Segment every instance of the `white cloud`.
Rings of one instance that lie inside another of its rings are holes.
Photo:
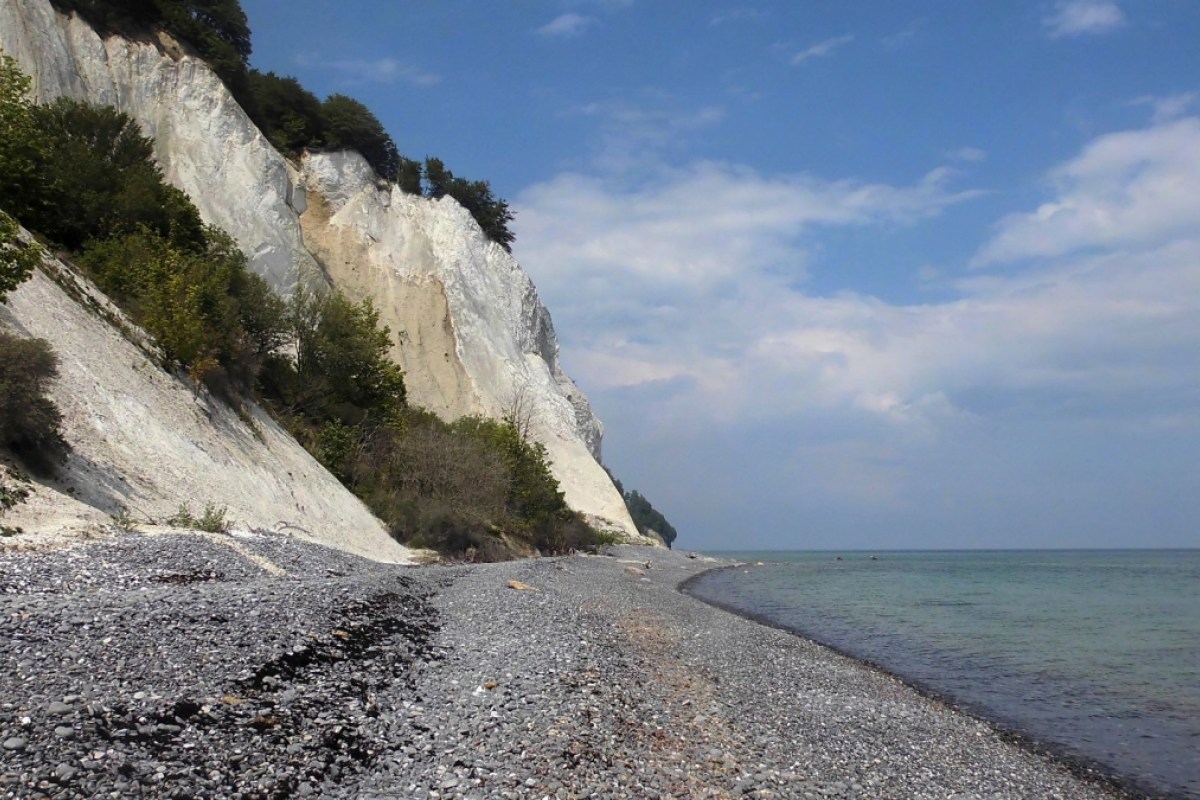
[[[1106,33],[1126,25],[1126,17],[1114,0],[1061,0],[1057,5],[1055,11],[1042,21],[1053,38],[1062,38]]]
[[[517,198],[517,251],[555,313],[569,366],[592,392],[655,390],[643,413],[659,421],[698,417],[719,425],[837,414],[858,426],[885,425],[907,441],[928,441],[996,414],[1128,424],[1135,419],[1167,419],[1200,426],[1193,404],[1200,391],[1194,344],[1200,340],[1200,180],[1192,154],[1200,151],[1200,122],[1192,120],[1100,138],[1053,172],[1061,192],[1054,204],[1083,220],[1043,219],[1038,212],[1008,218],[980,253],[996,260],[1034,251],[1055,259],[1014,275],[974,275],[945,285],[957,295],[945,302],[901,305],[851,291],[821,297],[805,292],[805,277],[823,255],[823,231],[856,226],[876,237],[889,226],[918,223],[975,194],[950,188],[955,174],[941,168],[909,187],[800,176],[768,177],[735,165],[708,163],[661,170],[637,185],[572,172],[531,188]],[[1107,214],[1102,236],[1086,223]]]
[[[591,6],[607,11],[615,11],[627,8],[634,4],[634,0],[568,0],[568,4],[578,6]]]
[[[570,172],[525,191],[517,202],[522,241],[536,240],[539,251],[532,257],[554,263],[565,261],[574,265],[572,278],[606,279],[618,274],[634,277],[646,286],[683,293],[705,291],[750,271],[786,272],[793,281],[803,275],[806,257],[802,236],[815,226],[868,224],[880,222],[905,223],[935,215],[949,205],[969,199],[974,193],[949,189],[952,173],[935,169],[913,186],[899,187],[848,180],[828,182],[808,176],[765,177],[748,169],[715,162],[701,162],[680,170],[660,168],[647,184],[636,188],[621,187],[601,178]]]
[[[592,117],[600,123],[598,151],[593,159],[594,165],[614,173],[651,168],[658,163],[664,150],[681,148],[693,133],[721,123],[725,118],[725,110],[717,105],[698,108],[679,108],[676,99],[661,93],[654,93],[641,104],[626,101],[585,104],[570,110],[568,114]]]
[[[916,37],[921,30],[924,24],[924,20],[918,20],[906,28],[881,38],[880,42],[886,50],[892,51],[897,50],[903,47]]]
[[[756,21],[767,17],[766,13],[761,10],[750,7],[742,6],[737,6],[715,15],[711,18],[709,23],[710,27],[714,27],[735,22]]]
[[[407,83],[419,86],[430,86],[440,83],[441,77],[394,58],[388,57],[371,60],[358,59],[324,60],[301,56],[298,60],[302,64],[325,67],[340,72],[352,83],[368,82],[389,84],[394,83]]]
[[[561,15],[539,28],[535,31],[543,37],[564,39],[577,37],[599,22],[596,18],[569,12]]]
[[[1087,146],[1081,155],[1052,171],[1049,177],[1056,196],[1032,212],[1011,215],[1000,221],[995,235],[975,256],[973,267],[1030,258],[1050,258],[1090,248],[1134,247],[1200,231],[1200,118],[1191,117],[1140,130],[1103,135]]]
[[[988,155],[986,151],[975,147],[965,146],[945,153],[945,157],[952,161],[971,163],[979,163],[987,160]]]
[[[752,518],[773,547],[879,546],[884,540],[923,546],[1125,546],[1143,539],[1146,509],[1155,509],[1159,543],[1190,542],[1200,489],[1194,455],[1200,442],[1200,367],[1200,226],[1181,206],[1167,177],[1176,168],[1185,187],[1200,185],[1187,156],[1200,150],[1200,122],[1181,120],[1098,138],[1052,172],[1055,204],[1089,208],[1117,207],[1105,237],[1040,230],[1036,212],[1009,217],[981,249],[1028,250],[1033,232],[1059,242],[1046,257],[985,273],[942,261],[917,270],[917,279],[936,280],[936,302],[894,301],[850,290],[817,292],[843,268],[862,273],[861,265],[838,263],[837,241],[861,237],[886,252],[887,234],[901,225],[957,225],[937,215],[974,194],[957,188],[965,178],[941,168],[906,186],[802,175],[769,176],[732,164],[697,163],[676,169],[648,163],[642,173],[566,172],[516,197],[516,251],[554,315],[566,366],[610,425],[605,452],[619,475],[652,496],[681,529],[712,547],[727,546],[726,531]],[[875,271],[912,276],[915,267],[904,262],[874,264]],[[1150,224],[1160,217],[1193,224]]]
[[[1186,115],[1196,104],[1198,96],[1194,91],[1166,96],[1146,96],[1138,98],[1133,101],[1133,105],[1150,105],[1153,110],[1153,122],[1157,124],[1172,121]]]
[[[812,59],[832,56],[836,50],[854,41],[855,36],[851,35],[845,35],[824,40],[796,53],[791,57],[790,62],[794,67]]]

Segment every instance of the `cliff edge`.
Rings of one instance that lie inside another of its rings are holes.
[[[528,276],[504,249],[488,241],[469,214],[450,198],[434,201],[405,194],[381,182],[356,153],[313,154],[292,165],[270,145],[207,65],[164,35],[144,42],[101,36],[78,17],[58,13],[47,0],[0,0],[0,45],[32,77],[35,96],[42,102],[63,95],[114,107],[132,116],[156,143],[156,156],[168,180],[190,195],[206,220],[228,231],[248,256],[251,268],[283,295],[299,286],[340,288],[354,299],[371,298],[394,335],[392,354],[405,370],[410,399],[448,419],[475,413],[496,417],[513,412],[529,423],[528,432],[544,445],[568,504],[596,526],[638,543],[654,543],[638,534],[620,495],[599,462],[602,429],[583,394],[561,369],[552,323]]]

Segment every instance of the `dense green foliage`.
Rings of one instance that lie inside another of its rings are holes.
[[[406,404],[402,372],[387,356],[390,345],[390,330],[378,327],[378,314],[368,299],[356,305],[339,292],[319,296],[299,289],[288,306],[284,318],[288,341],[294,349],[294,358],[277,354],[271,358],[261,377],[261,384],[266,395],[281,411],[315,431],[326,425],[353,427],[384,424],[396,419]]]
[[[28,80],[9,58],[0,57],[0,194],[5,210],[27,226],[69,249],[77,249],[92,238],[147,227],[183,247],[196,248],[204,243],[203,223],[185,194],[166,184],[153,160],[153,144],[129,117],[110,108],[91,106],[65,98],[46,106],[33,105],[28,93]]]
[[[248,75],[248,88],[251,101],[248,111],[255,123],[279,151],[294,155],[307,148],[318,148],[324,146],[326,125],[322,112],[322,103],[315,95],[303,88],[295,78],[288,76],[281,77],[272,72],[263,73],[252,69]]]
[[[345,95],[335,94],[330,96],[323,102],[321,107],[326,126],[324,138],[326,146],[332,149],[348,149],[358,151],[380,176],[392,182],[399,178],[400,156],[393,141],[374,114],[363,104]]]
[[[361,497],[399,540],[448,553],[494,559],[508,552],[502,536],[511,535],[549,553],[585,546],[595,541],[595,534],[568,510],[540,445],[524,441],[512,424],[471,417],[451,425],[406,404],[402,373],[388,358],[391,332],[378,326],[378,314],[367,300],[356,305],[337,292],[321,296],[298,292],[285,312],[294,356],[271,356],[260,376],[260,390],[296,437],[334,474]]]
[[[184,193],[166,183],[153,159],[153,141],[143,136],[134,120],[112,108],[93,106],[63,97],[48,106],[35,106],[32,113],[47,147],[36,178],[25,186],[24,195],[35,195],[16,211],[26,224],[70,250],[78,250],[88,241],[99,237],[128,233],[144,227],[184,250],[203,250],[207,238],[199,213]]]
[[[18,224],[8,215],[0,210],[0,302],[4,302],[8,293],[30,276],[42,257],[42,248],[34,242],[25,243],[21,241],[18,235]]]
[[[531,531],[537,533],[542,528],[554,526],[568,510],[557,482],[551,474],[544,445],[525,439],[513,423],[476,416],[468,416],[453,423],[452,430],[482,442],[504,462],[509,475],[505,498],[505,507]]]
[[[31,471],[50,476],[66,454],[67,448],[60,431],[62,419],[61,414],[48,396],[49,384],[57,375],[57,358],[46,341],[39,339],[25,339],[0,331],[0,448],[20,458]]]
[[[304,446],[365,501],[400,540],[474,558],[496,559],[529,545],[549,553],[596,545],[599,536],[567,507],[541,445],[528,441],[516,424],[473,417],[451,424],[407,405],[402,372],[388,357],[392,338],[369,301],[354,303],[339,293],[316,295],[301,290],[287,303],[247,269],[245,257],[225,233],[205,226],[189,197],[166,184],[153,159],[153,146],[125,114],[64,99],[40,108],[29,103],[27,79],[6,59],[0,68],[0,160],[20,181],[0,173],[4,202],[21,223],[74,254],[95,282],[153,337],[168,364],[182,367],[236,406],[249,394],[262,398]],[[398,156],[370,111],[348,98],[332,98],[320,106],[293,81],[269,78],[262,83],[280,94],[274,109],[283,145],[304,146],[317,136],[324,145],[367,147],[373,139],[391,165],[389,176],[432,196],[452,195],[474,211],[499,203],[501,223],[512,218],[484,182],[458,180],[434,158],[424,165]],[[0,338],[0,446],[22,457],[33,470],[49,471],[65,452],[58,413],[44,393],[57,364],[46,342]],[[40,256],[40,247],[19,242],[15,220],[0,214],[0,295],[20,282]],[[427,191],[421,186],[431,166],[434,178]],[[285,112],[298,96],[290,123]],[[115,9],[134,9],[137,4],[112,4]]]
[[[362,103],[345,95],[335,94],[322,101],[301,86],[295,78],[250,70],[247,76],[247,96],[239,99],[256,124],[282,153],[297,154],[306,149],[354,150],[360,153],[380,176],[392,182],[400,178],[401,158],[394,142],[375,115]]]
[[[15,214],[19,213],[18,205],[26,187],[37,179],[38,167],[45,154],[45,146],[34,119],[30,93],[31,80],[20,71],[14,59],[0,53],[0,201],[4,208]]]
[[[163,30],[194,50],[219,74],[237,97],[245,95],[247,64],[251,49],[251,34],[246,16],[238,0],[51,0],[62,11],[75,11],[99,31],[118,33],[135,37],[154,30]]]
[[[24,339],[0,330],[0,449],[18,457],[32,470],[42,474],[52,474],[66,454],[66,445],[61,434],[61,414],[48,396],[49,385],[57,373],[57,359],[47,342],[39,339]],[[29,98],[29,80],[19,70],[11,58],[0,55],[0,202],[7,207],[30,181],[35,180],[45,149],[39,138]],[[17,220],[0,210],[0,302],[5,302],[8,293],[28,278],[42,258],[41,246],[20,241]],[[7,500],[16,497],[7,487],[1,487]]]
[[[635,490],[625,495],[626,505],[639,531],[643,533],[654,531],[669,548],[677,537],[677,532],[661,513],[654,508],[647,499]]]
[[[286,336],[283,304],[261,279],[247,271],[244,256],[228,236],[215,229],[207,229],[204,249],[186,250],[144,227],[132,233],[90,243],[79,259],[100,287],[127,310],[156,340],[168,361],[190,368],[192,374],[229,399],[252,388],[261,365]]]
[[[513,424],[472,416],[449,424],[426,412],[410,408],[398,425],[361,440],[350,476],[351,484],[398,538],[413,544],[487,560],[499,558],[508,552],[507,538],[525,542],[545,553],[559,553],[595,545],[599,540],[597,534],[568,509],[540,445],[522,439]]]
[[[636,490],[627,492],[620,481],[606,469],[615,486],[624,499],[627,508],[639,532],[646,534],[655,533],[670,548],[677,537],[677,531],[667,520],[663,514],[654,508],[648,500]]]

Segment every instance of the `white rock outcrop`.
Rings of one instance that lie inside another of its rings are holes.
[[[397,543],[372,513],[259,408],[247,404],[245,418],[163,370],[110,323],[121,314],[92,286],[52,259],[50,268],[74,286],[73,295],[90,298],[81,304],[40,271],[14,291],[0,308],[0,329],[49,341],[59,360],[59,376],[50,395],[64,416],[64,434],[73,449],[57,481],[37,484],[32,498],[5,515],[3,522],[37,532],[39,539],[75,534],[108,525],[112,515],[161,525],[184,506],[199,517],[208,505],[223,509],[234,530],[274,529],[378,561],[412,563],[415,553]],[[121,326],[143,341],[134,324],[123,318]]]
[[[395,335],[393,354],[404,369],[411,399],[449,419],[474,412],[494,416],[516,409],[532,422],[531,433],[546,447],[568,503],[598,525],[642,543],[621,498],[599,463],[601,428],[583,394],[561,370],[552,323],[529,278],[509,254],[486,239],[467,212],[450,199],[430,202],[382,185],[357,154],[312,154],[297,170],[272,148],[208,67],[162,35],[155,43],[101,37],[79,18],[57,13],[47,0],[0,0],[0,45],[33,78],[35,95],[42,101],[65,95],[114,106],[131,115],[156,142],[156,154],[167,178],[190,195],[206,220],[231,233],[250,258],[251,267],[284,295],[299,285],[334,285],[356,299],[370,296]]]

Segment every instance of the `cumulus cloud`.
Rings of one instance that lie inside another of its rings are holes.
[[[824,297],[806,291],[806,277],[823,258],[823,235],[832,229],[920,224],[976,193],[954,187],[955,173],[935,168],[915,184],[900,186],[802,176],[769,177],[732,164],[704,163],[660,171],[641,184],[570,172],[529,189],[517,199],[518,253],[556,314],[571,366],[589,389],[600,393],[658,387],[643,412],[661,421],[698,416],[720,425],[836,414],[864,425],[881,425],[917,440],[934,440],[946,430],[1007,414],[1127,423],[1134,418],[1200,426],[1194,400],[1200,389],[1193,351],[1200,332],[1200,186],[1192,154],[1200,151],[1200,122],[1186,121],[1100,137],[1052,173],[1059,193],[1052,213],[1037,211],[1005,219],[979,253],[987,261],[1038,253],[1049,259],[1022,271],[947,279],[954,298],[930,304],[898,304],[850,290]]]
[[[846,35],[827,39],[806,48],[792,55],[790,62],[793,66],[798,66],[812,59],[828,57],[834,54],[837,50],[854,41],[854,35]]]
[[[1043,22],[1052,38],[1061,38],[1108,33],[1126,24],[1126,17],[1114,0],[1062,0],[1056,5],[1055,12],[1044,18]]]
[[[561,15],[537,29],[537,33],[544,37],[561,39],[576,38],[598,23],[596,18],[575,13],[569,12]]]
[[[649,492],[682,528],[712,531],[707,546],[721,547],[723,532],[752,520],[775,546],[879,546],[880,540],[946,546],[1128,545],[1147,508],[1164,508],[1165,541],[1183,542],[1191,533],[1200,490],[1194,455],[1200,436],[1200,372],[1195,363],[1200,330],[1200,221],[1194,153],[1200,152],[1200,121],[1180,119],[1098,137],[1048,174],[1049,206],[1001,219],[976,259],[1004,267],[986,271],[943,261],[918,268],[917,279],[937,282],[936,301],[895,300],[848,289],[816,291],[847,265],[837,242],[856,232],[876,241],[908,226],[951,224],[944,216],[977,195],[956,170],[933,166],[923,178],[902,185],[814,175],[768,175],[731,163],[649,164],[639,172],[571,171],[527,189],[516,198],[516,251],[554,315],[566,366],[610,425],[606,449],[620,475]],[[898,274],[914,274],[906,262],[871,266]]]
[[[553,261],[569,259],[579,274],[601,277],[619,272],[674,292],[706,291],[747,271],[785,272],[792,281],[802,277],[806,263],[803,235],[816,226],[861,225],[880,222],[905,223],[935,215],[948,206],[971,198],[975,193],[951,188],[952,171],[933,169],[914,185],[901,187],[850,180],[828,181],[804,175],[767,177],[747,168],[716,162],[702,162],[678,169],[661,168],[648,184],[625,188],[601,177],[568,172],[524,192],[518,203],[523,239],[537,241],[540,252],[533,257]]]
[[[1048,178],[1055,196],[1032,212],[1010,215],[999,222],[995,236],[979,251],[972,264],[977,267],[1028,258],[1051,258],[1086,249],[1142,246],[1200,230],[1200,129],[1200,118],[1190,117],[1140,130],[1103,135],[1088,145],[1079,156],[1053,170]]]

